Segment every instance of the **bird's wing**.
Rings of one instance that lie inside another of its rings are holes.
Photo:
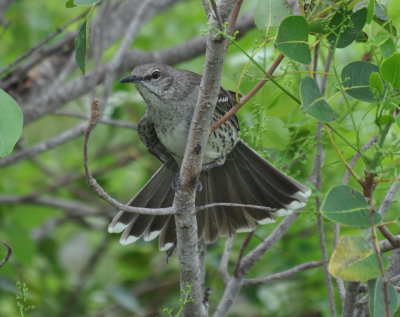
[[[217,104],[215,110],[216,118],[214,118],[218,120],[221,117],[237,104],[236,99],[236,92],[230,91],[225,89],[221,87],[217,102]],[[236,115],[233,115],[229,120],[237,130],[238,132],[240,128],[238,119]],[[240,100],[241,96],[239,93],[239,98]]]
[[[155,130],[154,123],[150,120],[148,116],[144,115],[141,119],[138,125],[138,131],[139,137],[144,144],[147,148],[149,152],[159,159],[163,164],[172,156],[160,141],[157,135]]]

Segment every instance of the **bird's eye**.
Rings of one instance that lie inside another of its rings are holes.
[[[162,73],[158,70],[154,70],[151,75],[152,77],[152,79],[156,80],[160,78],[161,74]]]

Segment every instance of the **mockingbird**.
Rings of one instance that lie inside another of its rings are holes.
[[[308,188],[279,171],[239,139],[239,125],[237,117],[233,116],[214,132],[210,134],[205,150],[199,188],[196,194],[196,206],[221,202],[263,206],[273,208],[273,212],[247,207],[233,207],[221,206],[205,209],[197,213],[198,235],[207,243],[212,243],[221,235],[230,235],[236,232],[251,231],[255,229],[257,223],[262,224],[273,222],[276,215],[282,215],[304,206],[310,193]],[[177,69],[161,64],[148,64],[135,67],[131,75],[121,78],[121,83],[134,83],[146,104],[148,110],[138,125],[138,132],[141,140],[152,154],[156,156],[163,164],[142,189],[128,203],[132,206],[157,208],[171,206],[174,198],[174,182],[184,155],[189,130],[199,92],[201,75],[187,70]],[[149,241],[159,236],[159,249],[164,250],[169,249],[176,241],[174,215],[156,216],[135,214],[119,211],[109,226],[109,232],[118,233],[123,232],[120,240],[122,244],[129,244],[143,236],[145,241]],[[235,105],[234,93],[221,88],[213,117],[214,123]]]

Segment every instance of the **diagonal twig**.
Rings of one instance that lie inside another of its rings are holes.
[[[211,132],[213,132],[221,126],[225,121],[229,119],[243,106],[262,88],[269,79],[266,75],[263,80],[262,80],[258,83],[256,85],[246,96],[242,98],[238,104],[230,109],[226,114],[211,126]],[[276,69],[284,58],[284,54],[280,54],[275,60],[271,67],[269,68],[268,73],[271,76]]]
[[[86,128],[84,136],[83,153],[83,157],[86,179],[88,186],[95,191],[97,195],[119,210],[122,210],[126,212],[130,212],[143,214],[154,215],[165,215],[174,214],[175,210],[175,207],[161,208],[149,208],[133,207],[119,202],[113,198],[98,184],[91,171],[89,166],[88,145],[89,138],[92,131],[100,115],[99,106],[99,102],[95,99],[92,104],[91,118]]]
[[[244,286],[249,285],[259,285],[268,283],[272,281],[285,278],[290,276],[301,271],[302,271],[322,266],[323,265],[323,261],[310,261],[312,262],[307,262],[293,267],[287,270],[269,275],[261,278],[244,279],[243,284]]]
[[[0,267],[2,267],[10,258],[12,254],[12,249],[10,245],[4,241],[1,241],[4,246],[6,247],[7,251],[7,253],[5,257],[1,262],[0,260]]]

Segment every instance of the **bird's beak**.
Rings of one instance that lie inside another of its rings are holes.
[[[133,75],[130,75],[126,76],[120,79],[120,83],[132,83],[140,80],[142,78]]]

